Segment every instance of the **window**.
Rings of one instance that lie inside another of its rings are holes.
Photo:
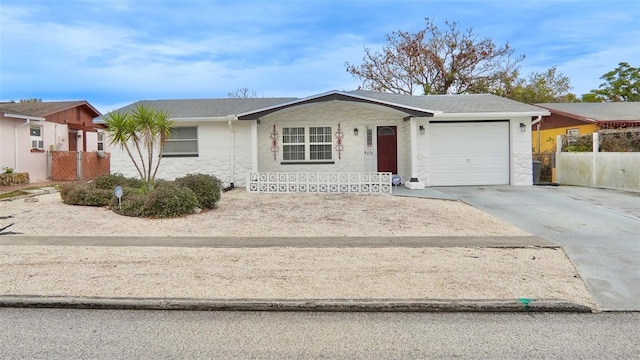
[[[566,131],[567,137],[567,141],[569,145],[577,144],[580,133],[579,135],[579,129],[575,128],[577,129],[567,129]]]
[[[305,127],[297,127],[295,128],[283,128],[282,135],[283,133],[283,161],[293,161],[295,160],[300,161],[305,161]]]
[[[309,137],[310,149],[309,151],[311,160],[332,160],[332,140],[331,127],[309,127]]]
[[[97,150],[99,151],[103,151],[104,149],[104,136],[105,136],[104,132],[97,132]]]
[[[31,146],[33,149],[37,149],[41,150],[44,149],[44,146],[42,134],[42,126],[32,125],[30,127],[30,134]]]
[[[282,129],[283,157],[283,162],[299,162],[303,161],[314,162],[322,162],[332,160],[332,127],[290,127]]]
[[[171,137],[165,141],[162,157],[198,157],[197,127],[177,127],[171,129]]]

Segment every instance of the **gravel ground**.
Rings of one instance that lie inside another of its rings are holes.
[[[22,295],[81,296],[297,299],[311,298],[458,299],[511,299],[520,297],[570,300],[593,306],[589,293],[562,249],[537,248],[231,248],[130,247],[0,246],[0,294]],[[0,228],[13,223],[8,229],[23,235],[78,236],[414,236],[515,236],[527,233],[460,202],[379,195],[251,194],[241,190],[224,193],[218,209],[177,219],[154,220],[122,217],[105,208],[92,208],[64,205],[57,194],[40,195],[34,198],[0,202]]]
[[[119,216],[107,208],[71,206],[63,204],[58,193],[42,195],[32,198],[33,202],[22,199],[0,202],[0,216],[14,216],[0,221],[0,226],[14,223],[8,230],[30,236],[43,235],[88,236],[244,236],[252,237],[295,236],[485,236],[529,235],[523,231],[461,202],[403,197],[387,195],[325,194],[253,194],[240,189],[224,193],[217,209],[179,218],[169,219],[148,219]]]

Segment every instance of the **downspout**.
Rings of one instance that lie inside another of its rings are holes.
[[[30,119],[24,119],[25,122],[14,126],[14,167],[17,171],[18,167],[18,128],[25,126],[30,124]]]
[[[541,152],[541,136],[540,132],[541,128],[541,124],[542,116],[538,115],[536,119],[532,123],[536,125],[537,133],[537,153],[540,154]]]
[[[230,134],[230,144],[231,148],[230,155],[230,184],[228,188],[225,188],[225,191],[230,190],[234,188],[234,176],[235,168],[234,170],[235,156],[235,140],[234,131],[231,120],[229,120],[228,123]]]

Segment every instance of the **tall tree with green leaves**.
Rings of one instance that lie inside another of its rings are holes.
[[[365,54],[361,65],[346,63],[346,71],[362,81],[362,88],[378,91],[416,95],[484,92],[493,87],[507,76],[517,70],[519,64],[525,56],[514,56],[515,51],[509,44],[497,45],[489,38],[480,38],[470,29],[463,31],[458,30],[456,22],[445,21],[446,28],[442,31],[432,19],[426,18],[426,28],[414,33],[398,31],[386,36],[387,44],[380,51],[364,48]]]
[[[530,104],[541,103],[564,102],[577,102],[578,100],[575,94],[569,92],[571,89],[570,79],[554,66],[543,72],[533,72],[526,78],[519,78],[517,72],[506,78],[498,88],[490,89],[490,92],[518,101]]]
[[[110,144],[119,146],[125,150],[132,161],[144,184],[144,190],[149,191],[153,189],[157,172],[159,167],[165,142],[171,135],[171,129],[173,123],[168,112],[157,110],[145,104],[136,104],[132,112],[110,112],[104,117],[109,133]]]
[[[598,89],[591,90],[589,93],[582,95],[582,101],[589,102],[636,102],[640,101],[640,68],[636,67],[632,67],[628,62],[620,62],[617,68],[604,74],[600,79],[606,81],[600,85]]]

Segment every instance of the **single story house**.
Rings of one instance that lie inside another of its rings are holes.
[[[549,116],[543,116],[541,120],[533,123],[532,128],[533,153],[548,153],[555,152],[556,148],[555,140],[558,135],[574,135],[589,134],[604,129],[615,129],[633,127],[640,127],[640,102],[612,102],[608,103],[541,103],[535,105],[549,111]]]
[[[467,185],[532,185],[532,161],[530,128],[532,121],[549,114],[547,110],[493,95],[438,95],[416,96],[357,90],[348,92],[332,91],[304,98],[241,98],[140,101],[115,111],[131,111],[139,102],[169,112],[175,122],[173,135],[166,143],[158,177],[170,179],[190,173],[206,173],[214,175],[227,185],[246,186],[248,190],[267,189],[274,191],[329,191],[346,190],[357,181],[367,181],[383,172],[410,189],[420,189],[429,186]],[[134,177],[137,173],[126,153],[114,147],[111,151],[111,172]],[[333,183],[329,188],[312,185],[317,181]],[[98,124],[105,123],[101,116],[93,120]],[[365,174],[364,179],[357,180],[357,174]],[[254,184],[261,181],[273,186]]]
[[[94,124],[92,120],[102,114],[86,101],[30,102],[0,102],[0,166],[8,166],[17,172],[28,173],[31,182],[43,181],[47,179],[47,156],[46,151],[89,151],[106,150],[102,130],[106,126],[99,124]]]

